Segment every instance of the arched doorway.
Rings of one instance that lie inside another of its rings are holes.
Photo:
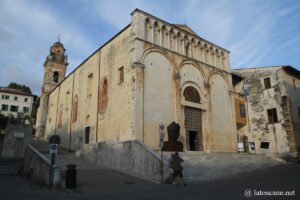
[[[187,150],[194,151],[202,151],[203,149],[203,144],[202,123],[202,111],[201,109],[189,106],[185,106],[184,109],[185,120],[186,138],[186,146]],[[192,87],[193,86],[189,86],[184,89],[183,95],[185,100],[186,101],[194,103],[199,104],[201,103],[201,99],[199,93],[196,88]]]

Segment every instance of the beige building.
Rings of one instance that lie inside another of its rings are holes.
[[[282,154],[295,153],[300,151],[300,84],[300,72],[296,69],[290,66],[276,66],[272,67],[267,67],[251,68],[234,70],[234,72],[238,74],[244,78],[244,82],[249,94],[246,99],[249,116],[249,125],[238,127],[238,133],[240,137],[240,140],[247,140],[247,142],[254,142],[256,147],[256,152],[261,153],[278,153]],[[235,84],[235,90],[239,93],[243,93],[243,80]]]
[[[136,8],[131,14],[132,19],[130,24],[97,50],[64,79],[67,62],[65,57],[63,45],[55,43],[51,48],[50,53],[45,62],[45,72],[43,89],[37,123],[38,136],[46,138],[55,133],[61,137],[63,145],[72,149],[79,149],[83,144],[112,141],[140,140],[152,149],[158,149],[160,140],[159,125],[163,123],[165,127],[173,121],[178,122],[181,128],[179,139],[183,144],[185,150],[211,152],[209,151],[236,152],[237,136],[236,119],[229,51],[200,37],[186,25],[171,24]],[[55,73],[59,74],[56,82],[54,81]],[[57,50],[53,50],[55,46],[60,46]],[[164,140],[167,140],[166,129]],[[57,60],[55,55],[61,55]]]
[[[5,115],[11,115],[17,118],[18,114],[23,114],[31,117],[32,108],[33,104],[33,95],[31,94],[25,93],[21,91],[9,88],[1,87],[0,88],[0,112]]]

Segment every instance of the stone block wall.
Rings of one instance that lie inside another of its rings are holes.
[[[40,184],[49,185],[50,174],[51,164],[50,160],[47,158],[32,146],[28,145],[26,148],[25,152],[24,163],[24,173],[29,175],[29,176]],[[58,165],[54,165],[52,169],[54,172],[54,169],[58,168]],[[55,183],[56,186],[59,182],[58,180],[58,183]]]
[[[161,159],[156,153],[149,149],[146,145],[139,141],[129,141],[113,143],[105,142],[93,144],[84,145],[81,151],[85,159],[90,161],[95,162],[100,165],[115,169],[119,171],[143,178],[151,181],[160,182],[161,180]],[[168,175],[168,165],[166,161],[164,161],[163,168],[163,177],[167,177],[165,176]]]
[[[6,128],[3,132],[3,142],[1,146],[0,144],[0,148],[2,146],[2,150],[0,149],[1,157],[13,157],[20,158],[24,157],[24,155],[25,147],[30,143],[32,136],[32,126],[18,125],[12,124],[8,124]]]

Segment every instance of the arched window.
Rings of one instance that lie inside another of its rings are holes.
[[[58,84],[59,74],[56,70],[53,74],[53,80],[56,84],[57,82]]]
[[[100,87],[100,91],[98,92],[100,92],[99,107],[99,111],[100,113],[104,113],[105,112],[108,105],[108,80],[106,79],[104,79],[102,85],[102,87]]]
[[[188,42],[185,47],[185,54],[188,58],[190,55],[189,54],[190,44]]]
[[[158,38],[159,40],[158,35],[158,23],[156,22],[154,22],[153,29],[153,42],[154,44],[158,44]]]
[[[150,26],[150,22],[149,18],[146,18],[145,21],[145,39],[146,41],[150,41],[149,34],[150,29],[151,31]]]
[[[75,95],[73,100],[72,111],[72,123],[75,123],[77,120],[77,116],[78,102],[78,97],[79,96]]]
[[[199,94],[197,90],[193,87],[192,86],[188,86],[187,89],[186,87],[183,93],[184,96],[186,101],[188,101],[196,103],[201,103],[201,99]]]

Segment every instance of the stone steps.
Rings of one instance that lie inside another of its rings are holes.
[[[206,181],[215,179],[228,177],[241,174],[249,173],[249,172],[274,166],[283,163],[269,157],[265,155],[242,154],[234,153],[214,153],[192,152],[180,152],[179,155],[184,161],[182,165],[184,169],[183,172],[185,181],[189,182]],[[167,163],[170,159],[170,153],[165,151],[163,157]]]
[[[21,166],[23,165],[23,159],[21,158],[0,158],[0,175],[7,175],[18,174]]]
[[[18,165],[13,165],[15,166],[9,165],[7,166],[0,166],[0,175],[11,175],[18,174],[19,172],[20,166]]]

